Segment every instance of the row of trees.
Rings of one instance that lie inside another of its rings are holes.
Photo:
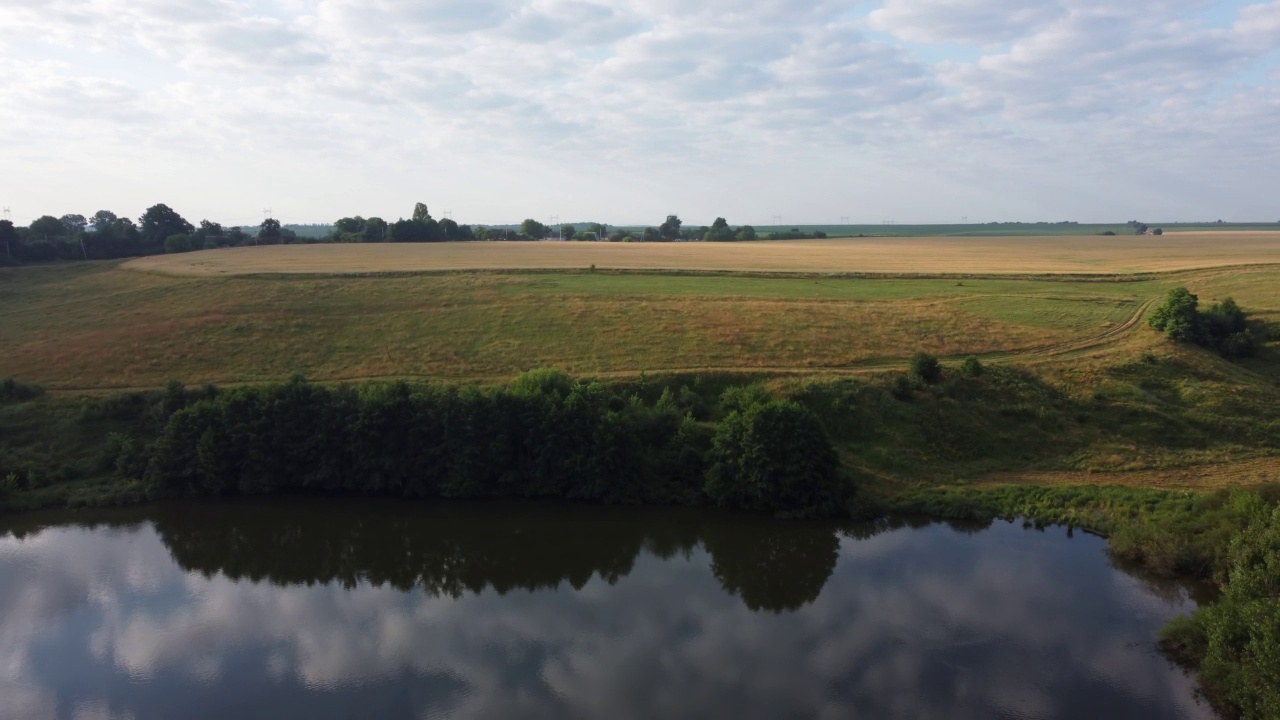
[[[17,227],[9,220],[0,220],[0,262],[49,262],[59,260],[88,260],[120,258],[221,247],[231,247],[254,244],[271,244],[296,241],[298,236],[274,219],[268,219],[255,228],[225,228],[217,222],[202,220],[197,226],[165,204],[157,204],[145,210],[137,222],[107,210],[100,210],[90,217],[74,214],[41,217],[25,227]]]
[[[112,462],[120,476],[142,481],[157,495],[261,494],[292,491],[351,492],[419,497],[554,497],[612,503],[681,504],[707,503],[800,516],[829,516],[844,511],[853,487],[840,472],[835,450],[819,418],[803,406],[762,395],[733,407],[717,425],[698,421],[677,406],[668,393],[651,404],[604,385],[578,383],[559,371],[542,370],[529,372],[505,387],[490,390],[397,383],[327,388],[298,379],[278,386],[203,391],[169,416],[156,440],[143,447],[133,438],[119,439]]]
[[[147,208],[137,222],[104,209],[89,217],[77,214],[42,217],[23,228],[7,220],[0,220],[0,263],[109,259],[261,244],[333,242],[341,243],[424,242],[557,239],[583,241],[638,242],[704,241],[709,242],[752,241],[759,237],[753,226],[732,227],[724,218],[717,218],[710,226],[686,227],[677,215],[668,215],[661,224],[640,230],[612,229],[600,223],[554,227],[528,218],[516,229],[461,225],[448,218],[434,219],[425,204],[417,202],[410,217],[390,222],[378,217],[343,217],[334,222],[332,233],[323,237],[302,237],[271,217],[255,227],[227,227],[206,219],[194,224],[164,203]],[[806,233],[794,229],[768,235],[769,239],[823,238],[823,232]]]

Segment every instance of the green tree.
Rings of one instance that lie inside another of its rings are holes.
[[[277,220],[273,218],[267,218],[260,224],[257,236],[259,242],[265,244],[275,244],[279,243],[282,235],[282,231],[281,223]]]
[[[353,217],[344,217],[334,222],[335,231],[340,234],[353,235],[360,234],[365,231],[366,223],[365,219],[360,216]]]
[[[67,232],[66,226],[57,218],[51,216],[45,215],[32,222],[29,227],[29,232],[32,237],[46,239],[60,237],[64,236]]]
[[[1200,329],[1200,319],[1198,309],[1198,297],[1183,286],[1169,290],[1164,304],[1154,310],[1148,320],[1149,326],[1164,333],[1171,339],[1180,342],[1199,342],[1202,336]]]
[[[388,223],[380,217],[370,217],[365,222],[365,226],[363,232],[364,242],[382,242],[386,240],[388,236]]]
[[[756,229],[749,225],[744,225],[739,230],[736,236],[737,241],[754,241],[757,237]]]
[[[83,215],[77,214],[64,214],[59,220],[66,229],[67,234],[73,235],[84,232],[88,224],[87,220]]]
[[[680,229],[683,222],[675,215],[668,215],[665,221],[659,226],[658,230],[661,240],[668,241],[672,241],[680,239]]]
[[[431,216],[426,205],[423,203],[419,202],[415,204],[412,216],[412,220],[415,222],[424,224],[432,220]]]
[[[113,212],[105,210],[100,210],[94,214],[92,218],[88,222],[95,232],[110,232],[118,221],[118,217]]]
[[[720,506],[771,511],[793,516],[829,516],[841,512],[852,488],[840,474],[836,452],[819,418],[810,410],[794,402],[775,400],[730,413],[720,424],[713,439],[705,493]]]
[[[550,228],[534,219],[528,218],[522,222],[519,232],[524,235],[536,240],[546,238],[550,233]]]
[[[562,239],[567,241],[569,240],[573,240],[576,234],[576,229],[574,225],[570,224],[563,224],[560,230]]]
[[[913,376],[922,382],[929,384],[937,384],[942,378],[942,368],[937,358],[925,352],[918,352],[910,359],[910,371]]]
[[[190,234],[194,232],[194,226],[165,204],[157,204],[147,209],[140,219],[139,229],[144,246],[154,252],[162,249],[165,238],[177,234]]]
[[[716,242],[731,241],[736,239],[736,234],[723,217],[718,217],[702,237],[703,241],[712,241]]]

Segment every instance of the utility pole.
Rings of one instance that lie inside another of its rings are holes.
[[[782,223],[783,215],[773,215],[772,218],[773,224],[780,227]]]
[[[840,221],[842,225],[849,225],[850,223],[850,217],[848,216],[841,216]]]
[[[563,240],[562,230],[559,226],[559,216],[555,215],[550,217],[550,222],[552,226],[557,228],[558,236],[558,240]]]

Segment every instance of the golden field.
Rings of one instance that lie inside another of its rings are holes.
[[[831,273],[938,274],[1128,274],[1252,264],[1280,263],[1280,232],[1191,232],[1152,236],[1015,237],[1001,238],[852,238],[794,241],[757,241],[746,243],[642,243],[488,242],[410,244],[328,244],[249,247],[140,258],[128,262],[124,267],[176,275],[225,276],[252,274],[353,274],[508,269],[603,269]]]

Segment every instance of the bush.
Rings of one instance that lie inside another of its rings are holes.
[[[836,452],[820,420],[813,412],[794,402],[777,400],[732,413],[720,423],[713,439],[705,492],[719,506],[774,512],[793,517],[831,516],[840,512],[850,495],[850,485],[841,477]]]
[[[34,399],[44,394],[44,387],[19,382],[11,378],[0,381],[0,402],[19,402]]]
[[[188,234],[176,234],[165,237],[164,244],[165,252],[170,254],[177,253],[184,253],[192,250],[191,240]]]
[[[975,356],[968,356],[963,362],[961,366],[962,372],[968,376],[975,377],[982,375],[985,369],[979,359]]]
[[[937,384],[942,378],[942,368],[937,358],[925,352],[917,352],[910,361],[910,374],[920,381],[927,384]]]
[[[911,379],[905,375],[896,375],[890,383],[890,394],[895,398],[902,401],[910,400],[913,397],[915,386]]]
[[[1232,497],[1233,509],[1249,518],[1246,527],[1232,538],[1226,558],[1228,566],[1218,579],[1226,587],[1221,599],[1196,611],[1191,618],[1172,622],[1163,633],[1162,644],[1181,662],[1198,668],[1205,691],[1214,704],[1245,720],[1258,720],[1280,717],[1280,507],[1268,507],[1258,495],[1241,493]]]
[[[1160,228],[1156,228],[1155,230],[1154,228],[1153,234],[1157,236],[1162,236],[1164,231]]]

